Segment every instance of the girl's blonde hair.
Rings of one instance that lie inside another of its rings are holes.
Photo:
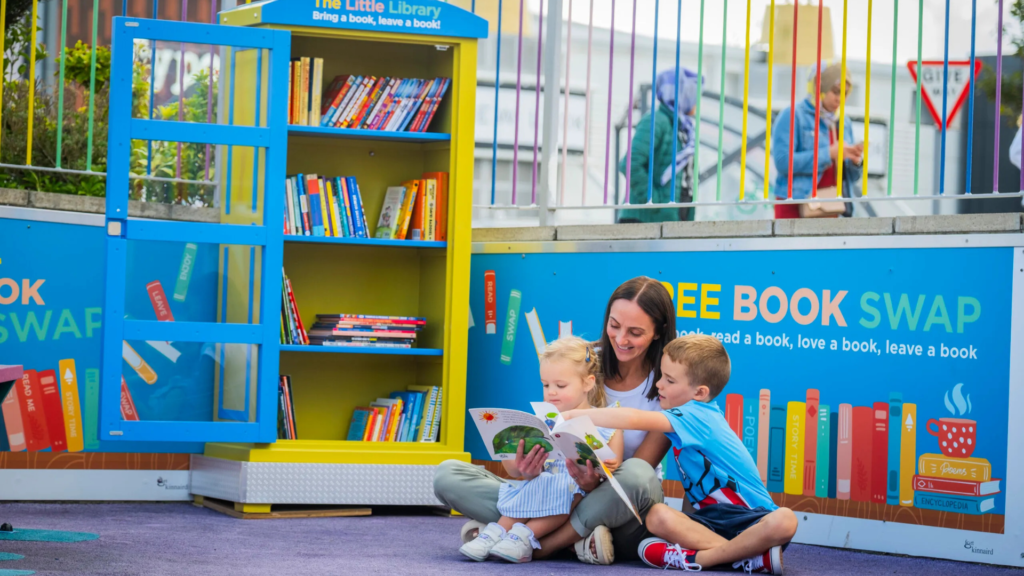
[[[579,376],[584,379],[592,375],[595,379],[595,385],[588,394],[588,403],[593,407],[598,408],[605,407],[607,403],[599,357],[593,344],[577,336],[566,336],[549,343],[541,357],[541,361],[564,360],[574,363],[577,367]]]

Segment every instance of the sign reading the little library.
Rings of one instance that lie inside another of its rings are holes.
[[[274,24],[330,27],[385,32],[472,38],[486,38],[488,28],[486,20],[456,6],[435,0],[270,0],[266,2],[247,4],[222,15],[221,23],[230,24]],[[235,18],[243,13],[245,17]]]

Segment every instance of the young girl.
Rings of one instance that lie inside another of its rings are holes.
[[[510,476],[521,480],[501,484],[497,507],[502,516],[497,523],[491,523],[481,530],[477,538],[463,545],[459,552],[474,560],[482,561],[490,556],[517,563],[531,561],[534,549],[540,549],[539,539],[554,531],[567,521],[572,510],[584,495],[569,475],[564,460],[548,460],[539,476],[525,480],[513,460],[503,460],[502,464]],[[598,357],[592,345],[580,338],[571,336],[558,339],[548,346],[540,361],[540,372],[544,393],[544,401],[554,405],[560,412],[606,406],[604,389],[598,380],[601,374]],[[616,430],[598,428],[599,433],[616,456],[615,461],[605,461],[606,466],[612,471],[621,463],[623,452],[622,434]]]

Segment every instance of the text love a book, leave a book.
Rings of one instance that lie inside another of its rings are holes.
[[[632,502],[602,461],[616,458],[614,452],[606,445],[602,436],[588,417],[582,417],[567,421],[563,420],[558,410],[550,403],[532,402],[533,414],[511,409],[493,408],[476,408],[468,410],[492,459],[497,460],[515,460],[520,440],[524,441],[524,454],[539,445],[549,454],[549,458],[570,460],[581,466],[590,461],[597,472],[605,478],[619,496],[627,505],[638,521],[643,523]]]

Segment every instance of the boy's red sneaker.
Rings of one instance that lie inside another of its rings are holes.
[[[775,546],[762,554],[751,558],[733,563],[733,568],[737,570],[742,570],[747,573],[761,573],[777,575],[783,574],[782,550],[781,546]]]
[[[677,544],[672,544],[663,539],[657,538],[647,538],[640,543],[638,551],[640,558],[649,566],[662,569],[674,569],[688,571],[701,571],[702,567],[695,562],[696,551],[684,549]]]

